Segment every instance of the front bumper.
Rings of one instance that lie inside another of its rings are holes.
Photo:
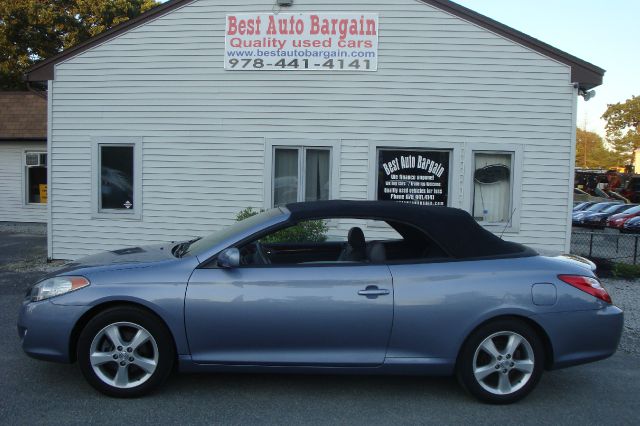
[[[537,315],[531,318],[541,325],[548,335],[552,346],[553,354],[553,360],[552,369],[558,369],[608,358],[616,352],[623,330],[624,316],[623,311],[611,304],[601,309],[571,312],[552,313]]]
[[[70,345],[71,334],[75,325],[87,308],[83,306],[70,306],[54,304],[49,300],[38,302],[23,302],[19,315],[18,324],[18,332],[24,352],[31,357],[44,360],[67,363],[71,362]]]

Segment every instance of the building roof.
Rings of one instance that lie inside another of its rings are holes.
[[[400,233],[409,235],[414,231],[406,225],[421,230],[447,252],[451,256],[458,259],[497,257],[523,257],[535,255],[535,251],[519,244],[503,240],[478,224],[468,212],[459,209],[435,206],[424,206],[388,201],[365,201],[332,200],[326,201],[292,203],[285,205],[291,214],[290,220],[294,222],[318,219],[343,218],[375,219],[386,221]]]
[[[578,83],[583,90],[587,90],[602,84],[605,70],[514,29],[449,0],[418,0],[423,2],[488,30],[520,44],[571,67],[572,73],[572,82]],[[29,70],[25,77],[26,81],[41,81],[54,79],[54,69],[55,65],[124,33],[196,0],[170,0],[136,17],[110,29],[53,57],[39,63]]]
[[[25,91],[21,92],[0,92],[0,141],[46,141],[47,137],[47,102],[46,97],[32,92]]]

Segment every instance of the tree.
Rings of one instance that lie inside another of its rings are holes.
[[[9,0],[0,2],[0,90],[20,90],[25,88],[25,84],[22,80],[23,74],[33,65],[131,18],[135,17],[158,4],[155,0],[53,0],[49,1],[35,0]]]
[[[606,130],[608,139],[615,151],[623,160],[625,164],[633,163],[634,151],[640,147],[640,97],[632,96],[632,99],[627,99],[624,103],[610,104],[602,117],[607,121]]]
[[[619,166],[619,156],[614,152],[606,148],[603,140],[598,134],[578,128],[576,136],[576,166],[581,168],[594,169],[608,169]]]

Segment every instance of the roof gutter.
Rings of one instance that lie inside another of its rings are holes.
[[[0,142],[46,142],[48,138],[44,137],[0,137]]]

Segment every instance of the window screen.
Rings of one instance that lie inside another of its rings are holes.
[[[330,152],[327,150],[307,149],[306,154],[305,187],[305,201],[310,201],[325,200],[329,199],[330,179]]]
[[[512,193],[511,189],[512,173],[512,153],[477,153],[474,153],[474,163],[475,167],[474,178],[474,192],[473,215],[477,221],[503,223],[510,221],[511,208],[512,202],[511,197]]]
[[[298,149],[276,149],[274,163],[274,206],[284,205],[288,203],[296,202],[298,198]]]
[[[299,201],[329,200],[330,196],[331,176],[331,149],[323,148],[289,147],[279,147],[274,149],[273,180],[273,203],[275,207]]]

